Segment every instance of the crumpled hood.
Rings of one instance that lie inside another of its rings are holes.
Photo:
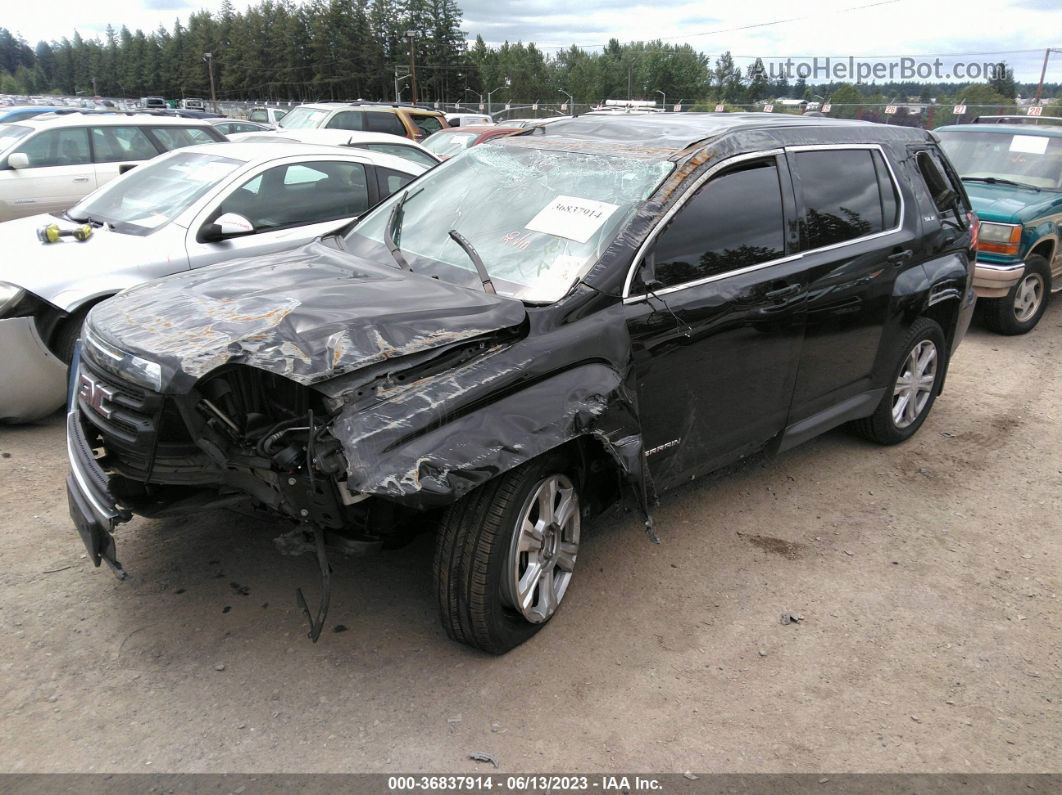
[[[159,241],[158,234],[141,236],[116,232],[105,226],[94,228],[92,238],[80,243],[71,238],[62,238],[55,243],[47,244],[37,240],[37,229],[55,222],[62,229],[71,229],[79,225],[45,213],[0,223],[0,281],[12,283],[65,310],[97,292],[113,292],[115,288],[114,272],[134,271],[139,267],[150,263],[170,262],[174,271],[187,269],[187,260],[183,245],[176,247]]]
[[[163,365],[168,391],[185,391],[201,376],[226,363],[242,363],[288,377],[302,384],[316,383],[386,360],[521,325],[527,315],[521,301],[487,294],[387,266],[377,265],[316,242],[293,251],[191,271],[135,287],[95,307],[88,318],[91,331],[107,343]]]
[[[964,185],[974,211],[982,221],[1006,223],[1020,223],[1034,219],[1050,210],[1051,205],[1059,200],[1058,194],[1048,191],[1039,192],[1025,188],[1019,188],[1014,186],[966,181]]]

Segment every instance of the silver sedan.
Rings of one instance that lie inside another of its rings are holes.
[[[45,416],[64,404],[67,367],[87,311],[98,302],[143,281],[236,258],[256,256],[293,248],[342,226],[425,171],[424,167],[399,157],[360,149],[278,143],[231,143],[196,146],[165,154],[107,184],[61,215],[37,215],[0,224],[0,351],[0,421],[28,421]],[[79,240],[71,233],[89,227],[89,239]],[[43,230],[54,223],[53,243]]]

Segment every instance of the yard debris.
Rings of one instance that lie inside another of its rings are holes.
[[[783,625],[787,625],[791,623],[798,623],[803,620],[803,614],[788,612],[782,612],[780,619],[780,623]]]
[[[482,752],[472,752],[468,754],[468,758],[478,762],[490,763],[496,768],[499,766],[496,760],[492,755]]]
[[[759,649],[758,653],[760,657],[767,657],[768,655],[767,651],[763,649]]]
[[[689,771],[685,771],[682,776],[687,779],[692,781],[694,780],[698,780],[698,776]]]
[[[219,671],[224,671],[226,667],[224,663],[217,663],[214,667],[215,670],[221,672]]]

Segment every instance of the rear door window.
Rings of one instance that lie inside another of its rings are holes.
[[[776,159],[771,159],[738,166],[711,179],[681,208],[658,238],[643,273],[645,278],[669,287],[711,277],[783,257],[785,253],[784,218],[782,198]]]
[[[809,250],[846,242],[880,232],[895,225],[897,209],[895,189],[886,174],[880,154],[870,149],[836,149],[832,150],[800,151],[790,154],[801,197],[801,220],[803,248]],[[889,192],[883,195],[880,185],[883,178],[887,178]]]
[[[355,131],[360,131],[364,130],[364,120],[362,111],[341,111],[332,117],[325,126],[330,129],[341,129]]]
[[[268,121],[268,115],[266,111],[258,109],[260,110],[252,110],[249,115],[249,121],[256,122],[260,122],[264,123]]]
[[[391,134],[404,137],[406,136],[406,131],[401,121],[395,113],[385,112],[366,112],[366,131]]]
[[[100,126],[91,128],[92,144],[95,162],[102,163],[149,159],[155,157],[159,152],[143,130],[134,126]]]
[[[46,130],[22,143],[15,151],[24,153],[28,156],[30,168],[78,165],[91,163],[88,134],[87,128],[60,128],[58,129]]]

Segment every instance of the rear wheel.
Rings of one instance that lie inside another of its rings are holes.
[[[1046,259],[1038,255],[1032,255],[1027,260],[1023,276],[1011,289],[1006,297],[984,301],[983,315],[985,323],[991,330],[1004,335],[1017,335],[1029,332],[1037,325],[1049,302],[1051,282],[1049,265]]]
[[[918,318],[900,347],[892,380],[874,414],[853,424],[854,429],[861,435],[880,444],[891,445],[904,441],[914,435],[927,417],[939,391],[945,368],[946,351],[944,334],[939,324],[929,318]]]
[[[474,490],[448,510],[439,529],[434,564],[434,581],[442,622],[450,638],[499,655],[526,641],[554,616],[570,585],[579,549],[581,505],[575,480],[562,456],[550,453]]]

